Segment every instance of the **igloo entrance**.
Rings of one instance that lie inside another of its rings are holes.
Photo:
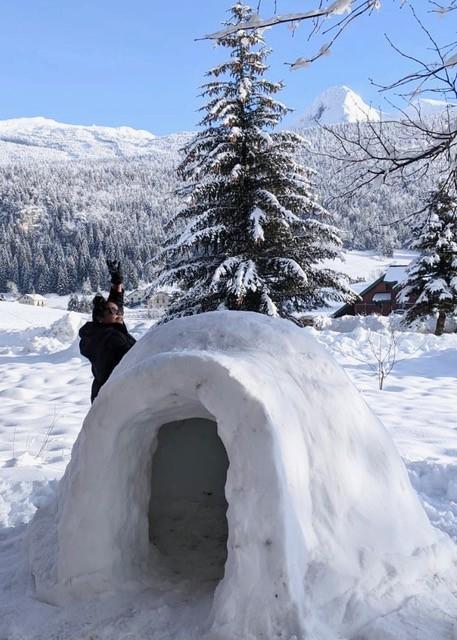
[[[226,515],[227,505],[224,491],[229,460],[224,446],[218,435],[216,422],[201,418],[192,418],[163,424],[158,432],[158,443],[152,459],[151,494],[149,509],[149,540],[160,552],[163,562],[174,574],[211,581],[218,581],[223,577],[227,551],[228,528]]]

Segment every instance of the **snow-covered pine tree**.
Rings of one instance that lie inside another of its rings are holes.
[[[204,128],[185,148],[185,157],[178,171],[185,185],[181,190],[187,202],[168,227],[178,232],[171,233],[159,258],[167,265],[160,279],[161,283],[178,284],[182,292],[171,305],[165,319],[223,308],[255,311],[274,316],[291,317],[291,313],[326,305],[328,300],[347,300],[352,297],[345,276],[323,266],[321,261],[338,256],[341,244],[337,228],[331,225],[330,215],[317,201],[311,187],[311,171],[297,162],[294,155],[303,140],[297,133],[272,130],[289,110],[271,97],[282,89],[282,83],[273,83],[263,78],[267,68],[265,61],[269,51],[265,46],[262,30],[240,30],[221,38],[218,44],[232,51],[229,59],[208,72],[210,81],[203,86],[202,96],[208,99],[200,125]],[[231,19],[227,24],[237,24],[250,19],[253,14],[251,7],[238,3],[231,8]]]
[[[421,254],[413,263],[408,271],[408,277],[398,296],[401,303],[406,303],[412,298],[416,302],[408,309],[405,319],[405,323],[409,324],[416,320],[433,314],[437,316],[435,335],[442,335],[447,315],[457,312],[457,199],[455,194],[438,190],[431,197],[426,219],[417,223],[413,230],[414,240],[411,247],[420,250]]]

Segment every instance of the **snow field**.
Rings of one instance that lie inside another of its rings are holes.
[[[191,603],[185,585],[178,586],[172,598],[165,593],[152,604],[148,593],[117,596],[101,602],[96,599],[62,610],[34,601],[27,596],[27,583],[18,576],[17,568],[25,563],[23,548],[24,523],[30,520],[37,507],[44,507],[54,498],[57,482],[67,465],[72,447],[89,407],[90,366],[78,355],[75,318],[85,321],[79,314],[67,314],[63,309],[27,307],[16,303],[0,302],[0,631],[10,640],[65,640],[119,637],[128,640],[190,637],[181,630],[192,627],[195,616],[204,618],[209,602],[202,596],[198,609]],[[457,433],[455,389],[457,334],[440,336],[402,331],[399,349],[399,360],[388,377],[383,391],[378,391],[376,378],[368,363],[371,354],[366,338],[388,331],[384,319],[369,318],[365,321],[343,320],[324,323],[321,331],[306,328],[340,363],[361,392],[367,403],[388,429],[408,467],[410,478],[423,503],[431,523],[457,540]],[[366,632],[362,629],[356,640],[385,640],[422,637],[425,624],[430,638],[453,640],[457,636],[451,616],[447,621],[433,617],[438,605],[443,608],[448,597],[437,588],[436,594],[418,615],[415,597],[399,613],[386,616],[381,624],[374,622]],[[353,276],[376,271],[383,259],[359,253],[345,263]],[[128,312],[126,322],[137,338],[154,322],[136,312]],[[417,621],[413,626],[408,607]]]
[[[50,302],[64,308],[32,307],[13,302],[0,302],[0,527],[13,527],[30,520],[40,501],[41,494],[48,495],[55,484],[54,480],[61,477],[70,457],[72,447],[81,427],[82,421],[90,406],[89,392],[91,381],[90,364],[79,355],[77,332],[86,319],[85,315],[64,311],[66,299],[52,297]],[[149,323],[139,318],[138,325],[142,331]]]
[[[355,318],[348,317],[335,320],[324,319],[322,323],[326,328],[321,331],[306,329],[338,359],[371,408],[390,432],[409,470],[411,482],[421,498],[432,523],[450,535],[457,542],[457,495],[455,490],[457,479],[457,401],[455,391],[455,384],[457,372],[457,333],[452,333],[439,337],[429,333],[409,332],[399,326],[399,318],[390,319],[379,317]],[[376,363],[369,340],[376,346],[379,335],[388,340],[392,325],[397,332],[397,361],[386,380],[383,391],[379,390],[375,373]]]
[[[457,601],[451,593],[457,578],[457,550],[449,538],[431,526],[409,481],[407,472],[391,438],[338,365],[313,338],[292,323],[252,313],[216,312],[179,319],[152,330],[128,353],[107,382],[85,420],[60,487],[57,501],[38,512],[29,530],[30,561],[38,598],[65,608],[75,599],[122,591],[127,583],[131,591],[170,592],[206,595],[211,610],[188,629],[189,638],[329,638],[354,637],[362,628],[369,638],[373,621],[402,610],[406,598],[415,597],[417,608],[439,588],[450,603],[434,612],[449,637],[448,617],[457,614]],[[225,511],[216,509],[224,486],[228,507],[227,561],[221,581],[211,581],[215,558],[212,540],[206,540]],[[215,463],[215,477],[199,479],[197,473],[216,460],[209,440],[202,457],[193,457],[204,437],[202,419],[217,421],[218,435],[226,450],[229,464]],[[197,515],[197,531],[208,531],[197,544],[196,567],[190,573],[180,566],[195,543],[181,536],[172,543],[175,528],[189,527],[194,534]],[[174,422],[172,442],[161,468],[150,459],[162,451],[156,437]],[[164,570],[162,525],[172,530],[165,534],[172,571]],[[184,437],[181,459],[174,464],[177,448]],[[163,555],[150,541],[160,535]],[[426,640],[427,619],[417,639]],[[170,492],[163,488],[171,472]],[[190,470],[187,480],[183,471],[187,460]]]

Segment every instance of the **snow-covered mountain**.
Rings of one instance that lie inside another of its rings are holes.
[[[140,280],[148,281],[152,275],[150,260],[163,241],[163,226],[182,203],[176,192],[178,184],[176,169],[182,157],[180,151],[194,134],[184,132],[162,137],[125,127],[115,128],[63,124],[43,118],[0,121],[0,292],[8,281],[14,281],[24,290],[69,292],[76,290],[89,275],[94,291],[104,286],[105,258],[116,252],[124,256],[125,270],[129,275],[129,286],[136,287]],[[337,216],[337,223],[343,232],[345,246],[356,249],[374,249],[385,254],[407,242],[409,232],[406,221],[393,225],[392,221],[404,218],[406,212],[423,207],[423,197],[433,186],[436,176],[434,169],[419,182],[412,184],[408,191],[382,184],[375,189],[362,188],[350,204],[334,198],[341,188],[341,163],[331,154],[335,144],[334,136],[323,127],[312,126],[301,131],[306,142],[296,153],[301,161],[316,171],[316,187],[323,204]],[[340,125],[350,137],[358,123],[346,122]],[[345,113],[341,101],[340,116]],[[387,128],[398,126],[389,122]]]
[[[147,131],[126,127],[118,127],[88,126],[65,124],[44,117],[23,118],[0,121],[0,164],[33,160],[71,160],[124,159],[135,157],[154,155],[172,145],[179,147],[181,143],[181,134],[159,138]]]
[[[314,127],[318,125],[327,125],[362,122],[369,121],[380,121],[382,113],[377,109],[370,106],[356,93],[347,86],[342,85],[330,87],[320,94],[304,112],[298,120],[297,125],[302,128]]]
[[[25,163],[32,161],[62,161],[125,160],[135,158],[157,158],[164,154],[176,154],[192,136],[192,132],[183,132],[159,137],[148,131],[124,126],[120,127],[90,126],[66,124],[44,117],[32,117],[0,121],[0,164]],[[295,123],[295,127],[309,129],[320,125],[347,124],[385,119],[400,119],[401,115],[386,114],[375,108],[370,106],[357,94],[348,87],[342,85],[328,88],[316,98]],[[434,99],[420,98],[404,109],[410,117],[425,116],[437,116],[449,106],[446,102]]]
[[[404,118],[403,112],[413,119],[436,117],[444,113],[450,108],[457,109],[457,104],[451,103],[433,98],[417,97],[407,106],[399,105],[403,111],[384,112],[367,104],[362,97],[345,85],[331,87],[322,92],[301,115],[295,123],[298,128],[313,128],[319,125],[331,125],[364,122],[377,122],[381,120],[400,120]]]

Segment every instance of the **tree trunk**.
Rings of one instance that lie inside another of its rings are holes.
[[[439,336],[443,334],[444,330],[446,315],[447,314],[443,311],[439,311],[439,314],[437,320],[435,331],[435,335]]]

